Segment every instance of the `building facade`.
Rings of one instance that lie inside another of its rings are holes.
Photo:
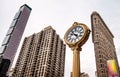
[[[109,77],[108,72],[107,65],[107,61],[113,59],[115,59],[117,63],[117,70],[119,70],[118,66],[118,62],[115,49],[114,43],[113,39],[114,37],[110,30],[109,30],[107,26],[101,17],[97,12],[93,12],[91,16],[92,33],[92,40],[94,44],[94,48],[96,61],[96,66],[97,70],[96,74],[97,72],[97,77]]]
[[[12,77],[13,71],[14,73],[14,68],[10,68],[9,75],[9,77]]]
[[[79,77],[88,77],[90,76],[86,73],[85,72],[81,73],[81,76]]]
[[[0,77],[2,77],[2,75],[5,75],[9,68],[10,67],[11,67],[13,60],[14,56],[16,52],[20,41],[26,25],[28,19],[31,11],[31,9],[28,5],[24,4],[26,5],[21,6],[19,10],[14,17],[14,18],[5,37],[0,48]]]
[[[19,55],[12,77],[64,77],[64,72],[65,58],[65,54],[66,46],[60,38],[58,34],[56,34],[56,31],[50,26],[45,28],[43,28],[45,29],[38,33],[36,33],[30,36],[25,38]]]

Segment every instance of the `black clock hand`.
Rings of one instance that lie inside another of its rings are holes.
[[[79,35],[76,34],[72,31],[71,35],[73,35],[77,37]]]
[[[77,34],[73,34],[77,37],[79,36]]]

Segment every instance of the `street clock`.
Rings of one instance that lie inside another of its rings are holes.
[[[80,46],[80,47],[86,42],[88,38],[90,33],[90,29],[84,24],[76,22],[74,22],[74,24],[69,28],[65,34],[64,39],[66,43],[69,47]]]
[[[79,51],[81,51],[81,46],[86,42],[88,38],[90,33],[90,29],[84,24],[76,22],[74,22],[74,24],[69,28],[65,34],[64,39],[66,43],[73,51],[73,66],[72,73],[72,77],[80,77],[80,55]]]

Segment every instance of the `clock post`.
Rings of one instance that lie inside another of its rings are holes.
[[[64,39],[67,45],[72,49],[73,53],[73,64],[72,73],[72,77],[80,77],[80,51],[83,49],[81,48],[83,44],[87,41],[88,38],[90,33],[90,29],[84,24],[76,22],[74,22],[73,26],[69,28],[64,37]]]
[[[80,55],[81,47],[80,49],[76,48],[71,49],[73,50],[73,64],[72,73],[72,77],[80,77]]]

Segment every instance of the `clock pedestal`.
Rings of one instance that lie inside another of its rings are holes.
[[[72,49],[73,51],[73,64],[72,73],[72,77],[80,77],[80,53],[81,49],[76,48]]]

